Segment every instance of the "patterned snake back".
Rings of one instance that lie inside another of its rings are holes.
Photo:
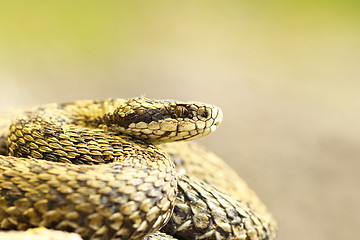
[[[78,233],[85,239],[174,239],[274,239],[276,234],[276,224],[262,203],[230,167],[212,153],[195,144],[181,141],[197,139],[207,135],[215,130],[222,120],[221,109],[207,104],[180,102],[168,100],[160,101],[141,98],[128,99],[113,99],[101,101],[81,101],[64,104],[50,104],[26,110],[12,110],[0,116],[0,228],[4,230],[12,229],[23,230],[39,226]],[[172,236],[156,232],[160,230]]]

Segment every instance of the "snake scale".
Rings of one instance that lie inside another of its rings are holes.
[[[195,143],[185,141],[201,138],[214,131],[222,120],[222,111],[215,106],[194,102],[182,102],[170,100],[151,100],[144,98],[131,99],[112,99],[97,101],[80,101],[69,103],[44,105],[25,109],[14,109],[10,111],[4,111],[0,117],[0,229],[5,230],[24,230],[36,227],[43,227],[79,233],[84,239],[144,239],[148,240],[189,239],[241,239],[245,240],[266,239],[276,239],[276,223],[256,195],[237,174],[218,157],[211,152]]]

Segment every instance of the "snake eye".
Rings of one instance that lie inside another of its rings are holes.
[[[182,106],[176,106],[175,111],[175,115],[180,118],[184,118],[188,116],[188,109],[186,107]]]

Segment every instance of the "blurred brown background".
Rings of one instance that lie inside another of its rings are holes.
[[[216,133],[201,141],[233,166],[265,202],[279,223],[279,240],[328,239],[355,239],[360,228],[360,176],[360,126],[360,1],[340,1],[206,1],[33,1],[5,1],[0,4],[0,107],[35,104],[59,101],[64,102],[78,99],[139,96],[144,94],[148,97],[203,101],[220,106],[224,112],[223,124]]]

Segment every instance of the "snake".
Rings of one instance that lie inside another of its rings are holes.
[[[234,170],[215,154],[192,140],[204,137],[215,131],[223,119],[222,109],[212,105],[198,102],[187,102],[171,100],[154,100],[141,97],[127,99],[83,100],[66,103],[56,103],[24,108],[14,108],[0,112],[0,230],[23,230],[40,227],[78,233],[84,239],[98,240],[123,239],[167,240],[172,239],[208,239],[271,240],[277,237],[277,223],[258,197],[237,174]]]

